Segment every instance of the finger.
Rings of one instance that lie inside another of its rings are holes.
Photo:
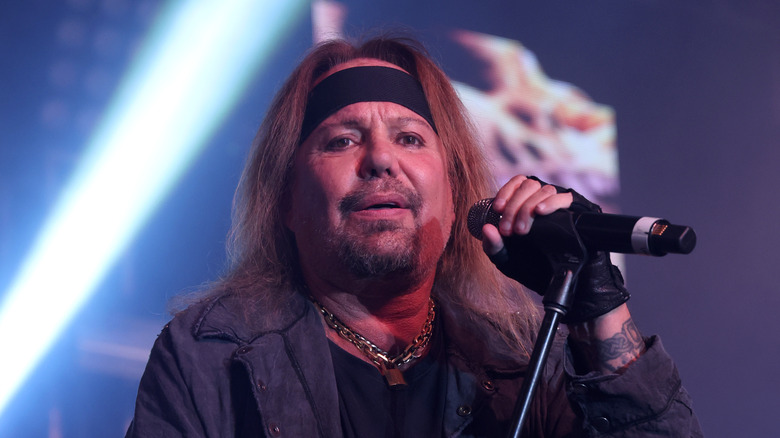
[[[516,175],[504,184],[498,191],[493,201],[492,207],[497,213],[502,213],[506,205],[507,201],[527,178],[525,175]]]
[[[483,249],[487,255],[495,255],[503,249],[504,245],[502,238],[497,228],[491,224],[485,224],[482,228],[483,237],[482,242]]]
[[[518,216],[523,206],[529,198],[539,191],[542,186],[538,181],[526,179],[513,191],[511,195],[506,201],[503,210],[499,212],[502,216],[498,226],[501,235],[508,236],[515,232],[523,234],[524,230],[523,228],[527,218],[524,221],[518,222]]]
[[[557,193],[554,187],[548,185],[543,187],[540,191],[530,197],[522,207],[517,216],[513,225],[513,232],[522,235],[529,233],[534,221],[534,217],[547,215],[559,209],[566,209],[571,205],[573,198],[571,193]]]
[[[529,196],[521,205],[516,215],[515,221],[513,224],[513,232],[519,234],[527,234],[531,227],[533,222],[533,218],[537,213],[537,206],[541,203],[549,200],[557,195],[557,191],[555,187],[551,185],[546,185],[541,187]]]
[[[573,201],[573,195],[568,192],[564,193],[558,193],[542,200],[535,206],[534,212],[538,215],[547,215],[559,209],[566,209],[570,207]]]

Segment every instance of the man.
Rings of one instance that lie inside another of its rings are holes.
[[[511,426],[511,417],[528,360],[539,313],[518,283],[503,276],[485,256],[503,253],[503,237],[527,233],[535,217],[563,208],[594,207],[577,195],[523,176],[512,178],[495,196],[494,209],[504,214],[498,227],[484,225],[482,245],[467,234],[466,211],[477,200],[490,195],[490,174],[458,100],[445,75],[411,42],[376,38],[356,48],[341,40],[316,47],[292,74],[276,97],[259,132],[240,183],[232,234],[233,268],[204,298],[176,316],[159,335],[140,386],[135,416],[127,436],[389,436],[504,436]],[[605,253],[592,256],[578,281],[574,306],[567,318],[571,335],[555,346],[536,395],[526,436],[585,436],[602,433],[618,436],[700,436],[698,425],[674,366],[657,339],[640,337],[624,303],[629,297]],[[517,278],[536,288],[550,280],[532,269]]]

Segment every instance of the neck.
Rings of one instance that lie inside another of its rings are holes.
[[[422,282],[417,282],[411,287],[402,287],[403,282],[393,281],[376,281],[361,280],[352,282],[348,285],[338,285],[307,276],[307,283],[312,296],[346,325],[389,353],[394,354],[401,352],[420,333],[428,315],[428,301],[431,295],[434,277],[431,275]],[[326,328],[327,336],[347,351],[358,357],[362,356],[350,343],[339,336],[331,328]]]

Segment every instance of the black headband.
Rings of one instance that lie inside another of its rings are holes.
[[[316,85],[309,95],[301,131],[300,142],[305,141],[315,128],[332,114],[351,104],[359,102],[392,102],[403,106],[418,114],[426,120],[434,131],[438,134],[426,99],[421,84],[412,76],[400,70],[394,68],[377,66],[362,66],[345,69],[332,74]]]

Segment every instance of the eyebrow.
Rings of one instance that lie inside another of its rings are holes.
[[[430,128],[430,126],[423,118],[419,117],[399,117],[395,119],[393,119],[397,122],[401,122],[399,123],[403,125],[414,124],[426,126]]]

